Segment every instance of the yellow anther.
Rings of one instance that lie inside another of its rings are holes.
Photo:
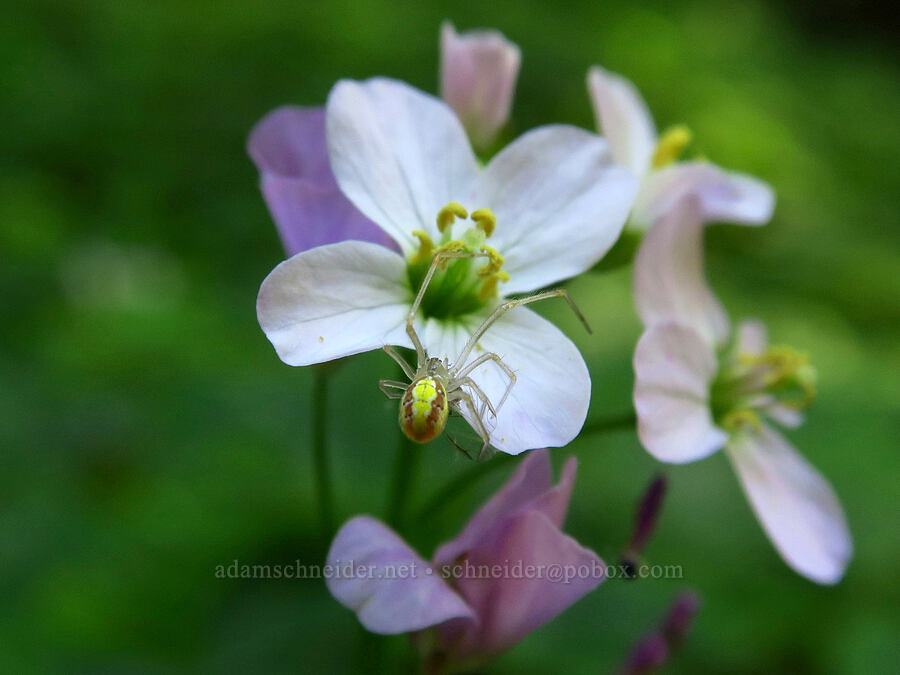
[[[483,231],[487,237],[490,237],[495,229],[496,225],[496,217],[490,209],[486,208],[482,208],[475,211],[471,214],[471,219],[476,222],[477,227]]]
[[[800,389],[801,395],[799,399],[782,398],[782,403],[798,409],[807,408],[815,398],[817,373],[810,361],[808,354],[786,346],[772,346],[757,357],[757,364],[766,369],[764,380],[766,386],[771,389],[792,390]]]
[[[434,253],[455,252],[453,253],[464,252],[468,252],[468,248],[464,242],[460,240],[452,240],[434,249]],[[445,265],[450,260],[448,259],[444,261]]]
[[[762,389],[775,396],[781,404],[800,410],[805,409],[815,400],[817,373],[807,354],[786,346],[773,346],[758,354],[741,353],[737,356],[745,377],[751,378]]]
[[[652,161],[653,168],[662,168],[677,160],[692,139],[692,133],[685,125],[677,125],[670,128],[663,133],[659,140]]]
[[[476,273],[481,277],[486,277],[497,274],[502,268],[505,261],[502,255],[495,249],[489,246],[483,246],[480,251],[488,256],[488,260],[487,264],[480,268]]]
[[[434,249],[434,245],[432,240],[426,232],[419,230],[415,230],[411,234],[420,240],[418,241],[420,242],[418,251],[414,254],[410,260],[411,263],[417,263],[423,261],[430,261],[433,256]]]
[[[483,302],[499,295],[498,290],[498,283],[508,281],[510,277],[509,274],[501,270],[492,275],[484,280],[478,294],[479,299]]]
[[[462,205],[454,201],[452,201],[439,210],[436,220],[438,229],[442,233],[450,226],[454,223],[457,217],[463,219],[468,218],[468,212]]]
[[[762,422],[758,414],[753,409],[741,409],[730,412],[723,417],[721,425],[728,431],[736,431],[748,426],[758,431],[762,428]]]

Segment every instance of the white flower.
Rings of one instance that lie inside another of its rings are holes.
[[[762,224],[770,220],[774,206],[774,193],[766,183],[746,175],[725,171],[710,163],[702,161],[675,161],[690,141],[690,132],[682,126],[674,127],[658,138],[653,119],[647,106],[635,86],[625,78],[595,66],[589,70],[587,82],[597,126],[609,141],[615,161],[632,169],[641,182],[628,225],[629,229],[643,231],[681,202],[687,194],[695,195],[700,205],[703,222],[723,221],[751,224]]]
[[[706,283],[703,270],[703,205],[690,197],[657,222],[646,235],[635,261],[635,302],[646,330],[638,342],[634,359],[636,378],[634,395],[639,436],[644,447],[659,460],[672,463],[692,462],[724,449],[763,528],[785,561],[799,573],[823,585],[839,582],[852,555],[852,542],[841,506],[828,482],[770,425],[770,421],[790,428],[803,422],[802,411],[814,396],[815,373],[806,355],[786,347],[768,347],[765,328],[758,321],[743,321],[732,336],[728,316]]]
[[[629,170],[615,165],[603,138],[570,126],[544,126],[523,135],[481,169],[456,115],[445,103],[395,80],[375,79],[362,82],[340,81],[330,93],[325,114],[330,163],[340,188],[359,210],[388,233],[398,244],[403,254],[369,242],[346,241],[305,251],[278,265],[262,284],[257,303],[258,321],[282,360],[291,365],[308,365],[390,345],[411,346],[403,324],[434,247],[460,245],[478,235],[497,254],[487,276],[478,276],[480,261],[456,260],[429,287],[416,328],[431,356],[455,358],[473,330],[504,296],[536,290],[583,272],[596,263],[619,237],[637,187]],[[497,352],[518,376],[514,388],[498,415],[490,439],[495,448],[513,454],[537,447],[565,445],[576,436],[584,422],[590,395],[590,378],[576,346],[553,325],[529,309],[519,307],[505,314],[483,337],[471,358],[485,351]],[[478,230],[464,220],[446,219],[446,206],[455,201],[470,210],[490,209],[496,219],[496,227]],[[480,367],[472,375],[491,401],[498,402],[509,380],[496,368]],[[444,231],[437,226],[438,213],[443,215]]]

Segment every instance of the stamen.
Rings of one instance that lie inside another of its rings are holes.
[[[497,227],[496,215],[488,208],[477,209],[470,214],[459,202],[450,202],[437,213],[436,221],[442,237],[435,243],[424,231],[412,232],[420,241],[419,250],[408,259],[408,274],[412,288],[420,285],[432,260],[441,254],[457,254],[442,259],[422,300],[421,310],[425,316],[446,317],[461,316],[479,309],[490,299],[499,296],[498,285],[509,280],[509,274],[503,270],[504,258],[496,249],[485,244]],[[455,234],[451,226],[457,218],[470,218],[475,224]]]
[[[442,207],[438,213],[436,220],[438,229],[442,233],[455,222],[456,217],[463,219],[468,218],[468,212],[462,205],[454,201],[450,201],[446,206]]]
[[[410,258],[410,263],[413,264],[431,260],[434,253],[434,245],[432,240],[426,232],[419,230],[415,230],[411,234],[419,239],[420,244],[417,252]]]
[[[501,270],[488,277],[483,283],[479,291],[478,296],[480,301],[484,302],[491,298],[499,296],[498,287],[498,283],[509,281],[510,277],[508,273]]]
[[[434,249],[434,254],[446,252],[463,253],[469,250],[465,243],[459,240],[452,240]],[[451,259],[445,259],[440,266],[445,268]]]
[[[652,161],[653,168],[661,168],[666,166],[677,160],[692,139],[692,132],[684,125],[677,125],[670,128],[663,133],[658,142]]]
[[[492,247],[486,245],[481,247],[481,252],[488,255],[488,263],[477,271],[478,276],[483,277],[487,277],[495,274],[499,272],[503,266],[505,261],[502,255],[497,250]]]
[[[781,403],[802,411],[815,400],[817,372],[810,362],[808,354],[786,346],[773,346],[751,359],[751,364],[761,370],[764,387],[779,396]],[[789,393],[800,391],[800,397],[789,398]]]
[[[495,229],[496,225],[496,217],[490,209],[486,208],[482,208],[475,211],[471,214],[471,218],[481,230],[485,233],[486,237],[490,237]]]
[[[748,426],[758,431],[762,428],[762,422],[758,414],[753,409],[741,409],[730,412],[723,417],[721,424],[727,431],[736,431]]]

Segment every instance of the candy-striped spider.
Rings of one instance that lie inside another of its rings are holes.
[[[379,386],[389,399],[400,399],[399,422],[402,430],[410,440],[419,443],[431,441],[443,432],[451,410],[463,415],[465,405],[471,414],[470,423],[483,442],[479,457],[483,458],[490,444],[490,435],[485,418],[488,412],[495,419],[516,383],[516,374],[497,353],[487,352],[466,363],[478,341],[497,320],[512,308],[547,299],[564,297],[590,334],[591,330],[579,309],[563,289],[544,291],[524,298],[507,300],[499,304],[471,335],[455,360],[451,363],[447,357],[429,357],[415,329],[414,322],[428,286],[438,267],[448,259],[459,258],[490,257],[483,253],[443,251],[436,254],[424,278],[406,319],[406,331],[415,349],[417,358],[415,369],[390,345],[384,345],[383,350],[399,364],[411,382],[407,383],[391,380],[380,380]],[[492,360],[508,379],[506,390],[495,407],[483,390],[470,376],[474,369]]]

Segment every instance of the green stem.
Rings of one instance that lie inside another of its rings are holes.
[[[635,413],[632,411],[618,415],[602,418],[586,423],[581,432],[580,436],[591,435],[597,433],[602,433],[626,429],[635,427],[637,421]]]
[[[389,524],[399,531],[403,528],[407,506],[411,499],[414,483],[422,460],[423,452],[401,431],[393,469],[386,517]]]
[[[448,503],[452,501],[475,484],[478,480],[503,467],[508,466],[516,460],[514,455],[499,454],[486,461],[478,462],[451,480],[433,496],[419,512],[417,518],[417,522],[424,522],[432,519]]]
[[[329,371],[326,367],[316,366],[313,371],[312,412],[311,427],[312,431],[313,469],[323,541],[328,541],[333,533],[333,491],[328,453],[328,393]]]
[[[481,479],[496,470],[512,464],[516,456],[501,454],[489,460],[477,463],[451,480],[433,496],[419,512],[417,516],[417,522],[424,522],[429,520],[439,513],[445,505],[455,499]],[[599,419],[585,425],[581,433],[583,435],[616,431],[634,427],[636,420],[634,412],[627,412],[620,415]]]

